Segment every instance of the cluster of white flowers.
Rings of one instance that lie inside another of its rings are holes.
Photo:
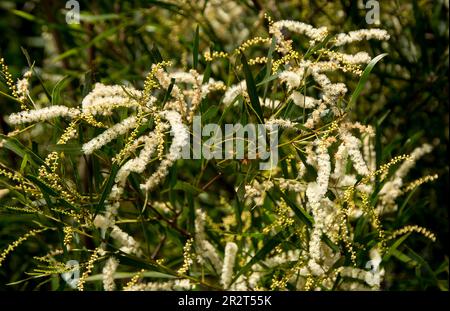
[[[195,113],[200,104],[202,99],[206,97],[210,92],[217,90],[223,90],[226,88],[224,83],[221,81],[216,81],[211,78],[203,84],[203,75],[199,74],[196,70],[192,69],[188,72],[177,71],[172,73],[167,73],[164,69],[159,67],[157,68],[153,65],[151,70],[155,70],[155,76],[161,87],[168,90],[171,86],[171,97],[174,99],[167,101],[163,108],[166,110],[171,110],[178,111],[181,115],[187,119],[188,123],[192,122]],[[186,84],[187,88],[183,88],[182,84]]]
[[[206,236],[205,231],[206,213],[197,208],[196,212],[195,225],[195,240],[197,247],[197,252],[198,254],[197,259],[200,264],[203,264],[205,260],[208,260],[216,271],[219,274],[222,270],[222,266],[223,264],[221,259],[213,245],[209,242]]]
[[[141,250],[139,249],[139,245],[137,241],[130,235],[125,232],[117,226],[116,225],[112,227],[112,230],[110,234],[112,238],[118,241],[122,246],[120,250],[126,253],[128,253],[141,254]]]
[[[352,135],[347,131],[343,130],[341,133],[341,138],[345,146],[347,152],[349,156],[353,163],[353,166],[358,173],[359,174],[364,176],[368,174],[369,170],[366,163],[360,150],[361,145],[361,141],[359,139]]]
[[[361,281],[368,285],[368,287],[360,282],[351,282],[344,285],[344,289],[355,290],[380,289],[380,285],[385,272],[380,266],[382,260],[379,249],[375,247],[370,250],[369,255],[370,259],[367,263],[365,268],[371,270],[365,270],[353,267],[343,267],[341,270],[341,276],[343,277]]]
[[[264,265],[266,265],[269,267],[276,267],[285,264],[289,262],[297,262],[300,258],[302,254],[301,250],[296,249],[298,250],[289,250],[280,254],[275,255],[264,260]]]
[[[106,130],[102,133],[83,145],[82,148],[83,152],[88,155],[93,153],[94,151],[99,149],[103,146],[107,144],[119,136],[124,134],[128,132],[129,130],[134,129],[137,125],[138,120],[136,116],[131,116],[116,124]]]
[[[372,139],[374,130],[357,122],[351,124],[336,117],[344,117],[339,102],[348,90],[344,83],[333,83],[325,73],[349,69],[358,75],[358,64],[370,63],[371,57],[363,51],[352,55],[332,51],[321,61],[303,60],[292,48],[292,41],[284,38],[283,29],[308,36],[312,45],[327,38],[328,31],[325,27],[317,28],[297,21],[284,20],[270,23],[269,32],[277,39],[275,51],[282,54],[282,69],[272,76],[287,87],[287,93],[283,101],[278,95],[259,98],[265,113],[277,111],[266,117],[264,126],[269,129],[283,127],[288,134],[298,134],[295,148],[306,157],[306,163],[297,159],[295,152],[288,155],[294,172],[298,169],[298,175],[289,180],[290,168],[275,168],[266,175],[262,174],[245,185],[245,203],[253,206],[245,219],[250,227],[253,220],[251,212],[261,210],[269,191],[273,189],[280,190],[301,203],[313,219],[310,226],[300,227],[295,233],[306,242],[301,248],[284,250],[284,245],[258,263],[254,264],[246,275],[242,275],[232,284],[237,257],[248,263],[257,251],[246,236],[242,238],[243,251],[233,242],[226,242],[223,258],[218,250],[224,239],[210,242],[204,224],[212,222],[205,211],[195,206],[194,257],[200,265],[219,278],[224,290],[257,290],[264,275],[282,266],[294,267],[295,274],[283,276],[298,289],[311,288],[311,277],[319,282],[314,288],[333,288],[338,272],[344,277],[362,281],[365,287],[379,289],[384,273],[381,264],[381,251],[375,246],[370,251],[371,271],[353,267],[333,268],[343,254],[327,243],[338,245],[343,241],[349,247],[352,232],[343,232],[347,220],[361,217],[363,210],[353,206],[344,211],[342,200],[347,200],[345,189],[360,191],[364,196],[372,192],[372,186],[362,182],[355,186],[359,176],[368,177],[376,168],[376,157]],[[90,155],[120,136],[133,131],[125,147],[113,160],[122,159],[104,210],[94,218],[93,225],[100,230],[102,239],[109,237],[119,244],[120,250],[128,254],[143,255],[138,242],[116,224],[127,179],[131,173],[143,174],[147,170],[151,170],[139,188],[147,193],[145,202],[154,201],[158,209],[168,214],[173,211],[153,197],[152,191],[164,181],[170,169],[181,156],[190,141],[188,126],[192,124],[194,114],[204,98],[214,90],[226,90],[222,100],[225,106],[231,106],[238,96],[249,99],[245,80],[226,88],[224,83],[211,78],[204,83],[204,76],[195,70],[169,72],[160,64],[154,64],[143,91],[117,85],[108,86],[100,83],[95,84],[94,88],[83,100],[80,108],[54,106],[11,114],[7,121],[13,125],[42,121],[57,117],[82,118],[92,122],[92,116],[109,117],[119,107],[127,108],[129,115],[83,145],[82,150],[85,155]],[[431,146],[426,144],[414,150],[409,161],[404,162],[391,178],[382,186],[376,211],[380,214],[396,209],[395,200],[402,193],[403,179],[419,158],[432,150]],[[222,1],[212,0],[205,4],[206,15],[214,15],[211,24],[213,28],[221,28],[219,34],[229,32],[219,21],[232,25],[233,17],[241,13],[233,3],[220,8]],[[137,282],[126,290],[190,290],[196,287],[187,279],[175,279],[164,282]],[[389,36],[384,30],[371,29],[338,34],[333,44],[339,46],[365,39],[387,40]],[[115,290],[115,274],[120,262],[112,256],[107,259],[102,272],[104,290]],[[294,211],[287,208],[288,202],[276,195],[274,201],[276,217],[289,220],[287,227],[293,224]],[[17,83],[18,93],[23,97],[28,96],[28,74]],[[296,112],[303,109],[303,117],[290,116],[287,112],[282,118],[283,105],[289,106],[293,102]],[[140,125],[147,121],[147,116],[155,121],[154,129],[139,134]],[[155,105],[158,99],[150,94],[156,88],[155,94],[162,94],[170,89],[170,94],[160,106]],[[319,91],[317,97],[307,96],[311,81]],[[165,144],[169,129],[172,135],[170,147],[165,154]],[[331,126],[325,125],[325,116],[335,117]],[[262,234],[267,234],[279,229],[271,225]],[[315,180],[310,176],[310,165],[317,174]],[[45,200],[36,200],[34,206],[44,206]],[[106,244],[102,244],[101,255],[106,255]],[[228,231],[233,221],[224,222]],[[349,288],[359,288],[353,283],[349,283]],[[6,193],[0,190],[0,197]]]
[[[125,290],[130,291],[186,291],[191,290],[196,286],[188,279],[177,279],[175,280],[171,280],[163,282],[157,282],[139,283],[130,287]]]
[[[103,284],[104,290],[109,291],[114,291],[116,288],[114,276],[116,271],[119,264],[118,260],[114,257],[110,257],[106,262],[102,270]]]
[[[330,157],[325,142],[321,141],[316,141],[317,167],[317,178],[315,182],[309,182],[306,191],[306,195],[308,199],[310,209],[315,221],[314,222],[309,243],[309,256],[308,267],[313,275],[322,275],[325,271],[323,267],[319,262],[323,259],[323,254],[321,249],[322,245],[321,238],[323,233],[326,228],[326,224],[327,216],[331,215],[325,210],[324,197],[328,189],[328,185],[331,172],[331,166]]]
[[[224,287],[226,289],[229,287],[232,279],[235,261],[238,248],[236,244],[232,242],[228,242],[225,248],[224,259],[221,276],[221,283]]]
[[[175,79],[176,82],[181,83],[185,83],[198,86],[201,85],[201,87],[196,89],[195,92],[201,95],[194,95],[202,98],[206,97],[211,91],[219,89],[223,89],[226,85],[221,81],[216,81],[211,77],[206,83],[202,84],[203,82],[204,76],[191,68],[190,72],[178,71],[169,74],[169,77]],[[191,92],[191,90],[185,90],[185,94],[189,95]]]
[[[391,179],[386,182],[383,186],[379,193],[381,204],[377,208],[377,212],[381,214],[393,212],[397,210],[397,205],[395,201],[402,193],[403,179],[407,174],[411,168],[415,165],[416,161],[426,154],[432,152],[432,146],[428,144],[424,144],[420,147],[415,148],[411,154],[409,159],[402,163],[402,164],[395,172]]]
[[[140,186],[142,190],[148,191],[152,190],[155,186],[159,184],[164,177],[168,174],[168,169],[173,165],[175,161],[181,158],[182,148],[186,146],[189,142],[189,134],[186,126],[182,122],[180,114],[174,111],[165,111],[160,114],[170,123],[171,128],[171,132],[174,136],[168,153],[165,158],[160,164],[156,171],[149,177],[145,183]]]
[[[147,165],[150,161],[156,149],[157,145],[156,137],[157,133],[153,132],[148,135],[142,137],[144,142],[144,147],[141,149],[138,157],[128,160],[119,170],[114,181],[118,184],[122,186],[124,185],[127,178],[131,172],[142,173],[145,169]]]
[[[138,242],[130,235],[125,232],[112,222],[112,219],[106,217],[102,215],[97,215],[93,221],[94,226],[100,229],[104,232],[109,228],[112,228],[110,235],[113,239],[115,239],[118,243],[122,245],[121,250],[126,253],[130,253],[139,254],[141,253]]]
[[[64,117],[75,118],[80,115],[80,109],[66,107],[66,106],[55,105],[53,106],[26,111],[23,111],[9,115],[8,122],[12,125],[16,125],[35,122],[40,122],[49,120],[58,117]]]
[[[388,40],[390,37],[387,31],[382,29],[377,29],[363,29],[355,31],[352,31],[348,33],[341,33],[336,36],[335,41],[335,46],[340,46],[354,42],[365,40],[373,39],[380,40]]]
[[[303,34],[310,38],[310,44],[312,45],[323,40],[328,34],[328,31],[326,27],[314,28],[313,26],[298,21],[288,20],[283,20],[273,23],[270,27],[269,32],[274,35],[278,42],[282,43],[286,42],[282,33],[282,29],[285,28],[291,31],[296,33]]]
[[[323,69],[321,64],[314,64],[311,69],[311,72],[314,79],[321,88],[323,93],[322,98],[324,102],[331,105],[335,105],[339,97],[344,96],[347,92],[347,88],[345,84],[341,83],[332,83],[326,75],[322,73]]]
[[[114,108],[121,107],[134,107],[139,106],[138,99],[142,97],[142,92],[130,87],[115,85],[108,86],[100,83],[96,83],[92,91],[83,98],[82,103],[82,112],[93,115],[111,115]]]
[[[247,88],[246,81],[244,80],[239,83],[228,88],[223,98],[223,103],[227,106],[233,103],[237,96],[238,96],[242,94],[247,94]]]
[[[211,0],[207,1],[203,0],[198,1],[198,5],[204,8],[204,13],[206,18],[213,29],[216,35],[224,41],[227,42],[230,47],[237,43],[243,42],[249,35],[249,30],[243,21],[242,17],[245,12],[243,6],[233,1]]]
[[[290,191],[297,193],[303,193],[305,190],[306,192],[306,183],[298,180],[292,179],[278,178],[279,185],[280,189]]]
[[[287,129],[292,128],[296,129],[295,128],[295,126],[299,123],[293,122],[291,120],[279,118],[273,119],[272,118],[265,122],[265,127],[270,130],[274,129],[274,126]]]
[[[313,108],[320,104],[322,102],[319,100],[309,96],[305,96],[301,93],[297,91],[295,91],[290,95],[290,99],[298,106],[304,108]]]
[[[17,91],[17,95],[19,96],[19,100],[22,102],[23,102],[28,98],[29,94],[29,80],[32,74],[33,73],[29,70],[28,70],[23,74],[23,78],[22,79],[18,79],[16,87]]]
[[[262,107],[265,107],[269,109],[275,109],[280,105],[280,101],[278,100],[274,100],[268,97],[267,97],[264,99],[260,97],[259,100]]]
[[[349,64],[354,64],[369,63],[371,60],[372,59],[367,52],[359,52],[353,55],[351,54],[346,54],[342,53],[340,54],[342,57],[344,62],[348,63]]]
[[[303,78],[305,71],[305,69],[296,71],[287,70],[280,72],[278,76],[280,80],[288,86],[288,91],[290,91],[295,89],[299,87]]]
[[[335,179],[337,179],[344,175],[345,175],[346,166],[348,155],[347,149],[345,145],[344,144],[340,144],[337,150],[334,155],[335,161],[334,170],[332,176]]]
[[[266,197],[266,192],[271,190],[272,189],[274,185],[272,181],[270,180],[265,180],[260,183],[256,180],[257,179],[253,180],[252,185],[245,185],[246,198],[253,201],[257,207],[263,205],[265,197]]]
[[[324,143],[320,141],[316,141],[317,149],[316,147],[317,157],[317,177],[316,182],[309,183],[306,192],[308,199],[311,204],[319,203],[324,196],[328,189],[328,183],[331,171],[331,167],[330,156],[328,152],[327,148]]]

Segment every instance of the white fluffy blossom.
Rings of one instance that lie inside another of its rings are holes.
[[[195,284],[192,284],[189,279],[177,279],[175,280],[171,280],[163,282],[157,282],[139,283],[130,287],[125,290],[129,291],[184,291],[192,290],[195,286]]]
[[[391,179],[385,183],[379,193],[380,203],[381,203],[377,208],[377,213],[386,213],[391,212],[396,210],[397,208],[395,201],[403,192],[401,189],[403,185],[403,179],[409,171],[415,164],[417,160],[426,154],[432,152],[432,146],[428,144],[424,144],[420,147],[415,148],[411,154],[409,159],[402,163],[402,164],[396,171]]]
[[[370,56],[367,52],[359,52],[355,54],[347,54],[343,53],[339,54],[342,56],[344,62],[346,63],[353,64],[357,64],[368,63],[370,62],[372,58]]]
[[[284,38],[282,33],[282,29],[285,28],[291,31],[296,33],[303,34],[310,38],[310,44],[314,44],[316,42],[322,41],[327,36],[328,32],[327,27],[314,28],[313,26],[298,21],[288,20],[281,20],[274,23],[270,28],[269,32],[275,36],[280,43]]]
[[[381,40],[388,40],[390,37],[387,31],[382,29],[377,29],[363,29],[350,32],[346,34],[345,33],[341,33],[336,36],[335,43],[336,46],[340,46],[354,42],[359,41],[372,39]]]
[[[316,147],[317,161],[317,178],[315,182],[310,182],[307,187],[306,194],[312,214],[315,220],[310,237],[309,246],[309,253],[310,259],[308,262],[308,267],[313,275],[320,275],[325,272],[318,262],[321,257],[321,237],[324,229],[326,213],[325,214],[324,206],[320,203],[328,190],[328,184],[331,171],[331,166],[330,157],[326,146],[319,141],[316,141],[317,149]]]
[[[142,95],[142,92],[131,87],[127,87],[116,85],[108,86],[100,83],[96,83],[93,90],[82,100],[82,109],[84,113],[95,115],[110,115],[113,109],[119,107],[133,107],[139,105],[138,100]]]
[[[311,204],[318,203],[324,196],[328,189],[328,184],[331,170],[331,166],[330,157],[327,148],[319,142],[316,150],[317,156],[317,177],[316,182],[309,182],[306,192],[308,199]]]
[[[266,195],[266,192],[272,189],[274,185],[272,181],[270,180],[264,180],[262,183],[258,182],[258,180],[254,179],[251,185],[246,185],[245,188],[245,193],[246,193],[245,197],[251,200],[253,200],[256,206],[262,206]]]
[[[287,128],[285,129],[292,128],[296,128],[294,127],[298,124],[295,122],[293,122],[287,119],[278,118],[276,119],[272,119],[268,120],[265,124],[265,127],[270,130],[271,129],[273,129],[275,125],[281,128]]]
[[[174,111],[164,111],[160,114],[169,122],[171,127],[171,131],[173,138],[169,151],[165,158],[161,162],[159,166],[155,172],[147,179],[145,183],[140,185],[141,189],[148,191],[152,190],[156,186],[163,180],[168,173],[169,168],[173,165],[175,161],[181,158],[182,149],[185,145],[189,143],[189,133],[186,126],[182,122],[181,115]]]
[[[297,249],[298,250],[289,250],[268,258],[264,261],[264,265],[265,265],[272,268],[282,265],[289,262],[295,262],[299,260],[300,258],[301,251]]]
[[[208,241],[204,230],[206,219],[206,213],[197,208],[196,212],[195,223],[195,239],[198,250],[198,254],[197,259],[201,265],[204,263],[204,260],[208,260],[216,271],[216,272],[220,273],[222,270],[223,263],[213,245]]]
[[[126,178],[128,177],[131,172],[138,173],[142,173],[145,169],[156,149],[157,145],[156,136],[158,135],[154,132],[151,133],[143,137],[144,146],[140,152],[138,157],[128,160],[119,170],[116,175],[115,182],[121,185],[125,183]],[[166,126],[163,127],[166,128]]]
[[[106,262],[102,270],[103,284],[104,290],[107,291],[113,291],[117,288],[116,287],[114,280],[114,275],[116,271],[119,264],[118,260],[114,257],[110,257]]]
[[[119,136],[124,134],[137,126],[137,120],[138,120],[136,116],[131,116],[116,124],[106,130],[102,133],[83,145],[82,149],[85,154],[92,154],[96,150],[100,149],[100,148]]]
[[[226,48],[231,48],[247,39],[250,32],[247,25],[244,21],[243,16],[245,13],[245,8],[240,3],[232,1],[214,0],[210,0],[208,1],[196,1],[195,3],[204,7],[204,16],[213,29],[215,34],[224,42],[226,42]]]
[[[297,72],[293,71],[285,70],[287,71],[282,71],[279,75],[279,79],[283,82],[288,86],[288,91],[295,89],[299,87],[302,79],[302,75]]]
[[[238,248],[236,244],[232,242],[228,242],[225,248],[224,259],[221,276],[221,283],[224,287],[226,289],[229,287],[232,279],[234,266],[237,252]]]
[[[402,178],[406,176],[410,170],[415,165],[416,161],[422,157],[426,154],[430,153],[433,149],[431,145],[425,143],[420,147],[415,148],[413,151],[410,155],[410,157],[407,161],[403,162],[401,166],[396,170],[395,175],[397,177]]]
[[[223,99],[223,103],[227,106],[231,104],[234,101],[237,96],[246,93],[247,91],[246,81],[244,80],[239,83],[228,88],[224,95]]]
[[[65,117],[74,118],[80,115],[80,111],[75,108],[71,108],[64,106],[56,105],[39,109],[23,111],[9,115],[8,121],[11,125],[15,125],[34,122],[40,122],[44,121],[49,120],[56,117]]]
[[[293,179],[289,179],[279,178],[278,180],[280,189],[285,190],[292,191],[298,193],[306,191],[306,186],[305,182]]]
[[[110,217],[106,217],[100,214],[95,217],[93,222],[94,226],[100,229],[104,232],[107,228],[112,228],[110,235],[115,240],[121,245],[122,245],[121,250],[127,253],[131,253],[140,254],[141,252],[139,248],[139,245],[135,239],[131,236],[125,232],[116,225],[114,225],[114,219]]]
[[[127,253],[133,253],[138,254],[140,253],[139,246],[138,242],[131,236],[127,233],[125,232],[117,226],[113,226],[112,229],[111,233],[110,233],[112,238],[118,241],[122,246],[121,250]]]
[[[364,160],[363,156],[360,150],[361,142],[360,140],[346,131],[341,132],[341,137],[350,158],[352,160],[353,166],[357,172],[361,175],[366,175],[370,172]]]
[[[32,74],[33,73],[29,70],[24,73],[23,78],[18,80],[16,85],[17,93],[18,97],[19,95],[19,100],[23,102],[24,101],[26,100],[29,95],[29,80]]]
[[[295,104],[300,107],[305,108],[313,108],[318,105],[321,101],[312,97],[308,96],[304,96],[301,92],[295,91],[288,97],[293,100],[294,104]]]

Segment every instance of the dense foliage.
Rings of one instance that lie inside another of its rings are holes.
[[[57,1],[1,1],[0,8],[2,75],[0,86],[1,123],[0,178],[0,281],[2,289],[71,289],[63,279],[69,259],[80,262],[81,281],[72,286],[79,289],[301,289],[372,289],[401,290],[432,289],[448,290],[448,153],[448,1],[397,1],[381,2],[380,25],[366,25],[364,1],[80,1],[81,24],[66,24],[64,7]],[[259,171],[259,160],[182,159],[179,155],[185,138],[192,135],[193,115],[201,115],[203,123],[260,123],[280,126],[277,167],[268,171]]]

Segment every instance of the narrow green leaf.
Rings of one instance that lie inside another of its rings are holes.
[[[409,237],[411,233],[407,233],[396,240],[388,249],[383,257],[383,261],[387,261],[404,241]]]
[[[202,189],[198,188],[191,184],[183,181],[177,181],[173,188],[175,190],[180,190],[184,191],[193,195],[197,195],[203,191]]]
[[[392,256],[393,256],[402,262],[406,264],[411,264],[409,263],[413,262],[415,266],[416,265],[418,264],[411,258],[407,255],[397,250],[392,250]]]
[[[45,163],[38,155],[37,155],[18,141],[17,139],[0,134],[0,138],[4,140],[3,145],[4,148],[8,149],[16,154],[22,158],[24,158],[26,154],[27,156],[28,154],[28,160],[34,167],[38,167],[46,164]]]
[[[375,65],[383,58],[389,54],[385,53],[377,56],[371,60],[364,70],[355,90],[354,90],[353,94],[352,94],[347,107],[347,110],[351,110],[355,104],[366,83],[371,72]]]
[[[28,156],[29,158],[28,154],[25,154],[22,161],[20,168],[20,173],[23,175],[24,172],[27,164],[28,162]]]
[[[407,197],[403,200],[402,204],[398,210],[398,215],[400,218],[400,216],[403,212],[410,199],[411,199],[415,192],[416,192],[417,188],[416,188],[412,190],[411,190]]]
[[[273,74],[275,75],[270,75],[270,76],[266,78],[262,81],[255,85],[258,87],[261,86],[268,84],[271,80],[272,81],[276,79],[279,77],[279,74]]]
[[[331,248],[334,252],[339,253],[340,251],[339,247],[331,241],[327,235],[325,234],[323,234],[321,238],[321,240]]]
[[[203,77],[202,84],[207,83],[210,78],[211,74],[211,64],[212,63],[208,62],[205,69],[203,73]]]
[[[9,11],[12,13],[27,20],[34,22],[36,21],[36,16],[25,12],[23,11],[13,9],[13,10]]]
[[[159,63],[163,61],[163,57],[162,57],[160,52],[156,45],[153,45],[150,51],[151,53],[151,58],[152,58],[154,63]]]
[[[429,275],[433,280],[434,283],[436,284],[438,281],[435,274],[433,270],[424,258],[407,246],[406,247],[407,251],[408,249],[408,254],[410,258],[411,258],[415,261],[422,267],[424,268],[424,269]]]
[[[3,93],[5,92],[0,91],[0,95],[1,95],[13,101],[20,103],[20,101],[14,97],[9,95],[10,94]]]
[[[263,97],[265,101],[268,89],[268,82],[271,81],[273,76],[271,76],[272,69],[273,53],[275,49],[276,43],[276,38],[272,37],[271,45],[268,52],[267,56],[266,71],[265,78],[264,76],[263,82],[259,83],[258,84],[257,86],[261,86],[264,81],[265,86],[264,87],[264,92]],[[276,76],[275,79],[278,75],[274,75]]]
[[[255,82],[249,66],[245,56],[246,55],[242,54],[241,59],[243,67],[246,83],[247,87],[247,91],[249,95],[250,100],[252,109],[255,113],[258,118],[260,123],[264,123],[263,120],[263,114],[258,95]]]
[[[85,22],[88,23],[93,23],[101,21],[113,20],[117,20],[122,18],[121,15],[112,13],[104,14],[95,14],[81,13],[80,16],[80,20]]]
[[[82,147],[77,143],[69,143],[65,144],[52,144],[48,146],[48,150],[51,151],[63,152],[67,155],[79,155],[83,154],[82,149]]]
[[[103,210],[104,206],[105,206],[105,202],[111,191],[112,187],[113,187],[116,175],[119,169],[119,165],[114,164],[111,169],[111,172],[105,185],[101,196],[96,208],[95,212],[94,217],[98,214],[99,211]]]
[[[52,100],[52,105],[58,105],[60,101],[60,94],[61,92],[67,85],[70,80],[69,76],[66,76],[57,82],[52,91],[52,96],[51,94]]]
[[[162,102],[160,105],[162,107],[164,107],[165,104],[169,98],[174,86],[175,82],[175,78],[171,78],[171,82],[168,88],[167,92],[166,92]]]
[[[242,233],[243,224],[242,219],[242,215],[243,207],[238,195],[236,193],[236,203],[234,207],[235,214],[237,222],[237,231],[239,234]]]
[[[199,25],[197,25],[194,39],[193,46],[193,69],[197,70],[199,53]]]

